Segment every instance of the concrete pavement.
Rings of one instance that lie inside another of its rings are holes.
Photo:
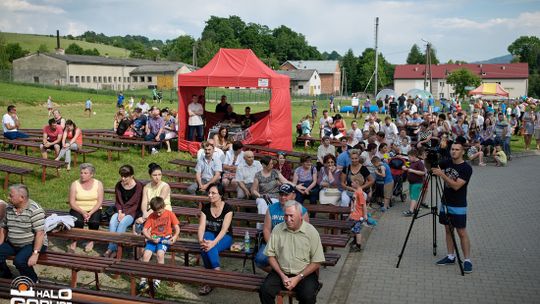
[[[540,264],[538,257],[540,249],[540,156],[515,158],[506,168],[473,166],[473,176],[468,189],[469,195],[468,231],[471,238],[473,273],[461,277],[458,266],[436,266],[435,261],[447,254],[442,225],[438,225],[438,255],[434,258],[432,251],[431,217],[424,217],[416,222],[399,269],[395,267],[411,218],[404,218],[401,214],[406,204],[398,204],[383,216],[372,233],[363,252],[349,254],[331,293],[324,299],[324,303],[514,303],[540,303]]]

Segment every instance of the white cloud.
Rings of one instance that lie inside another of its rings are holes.
[[[68,22],[67,23],[67,34],[74,35],[74,36],[83,34],[85,31],[89,30],[89,27],[87,25],[77,22],[70,21]]]
[[[47,13],[58,14],[65,13],[64,9],[53,6],[41,5],[33,4],[29,2],[22,0],[3,0],[0,5],[4,9],[11,12],[29,12],[34,13],[32,12]]]

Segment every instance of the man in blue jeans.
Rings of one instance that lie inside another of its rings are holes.
[[[287,201],[295,199],[296,195],[295,188],[290,184],[282,184],[279,189],[279,202],[271,204],[266,212],[263,231],[264,242],[260,246],[255,258],[255,262],[257,266],[266,272],[270,272],[271,268],[268,261],[268,257],[264,254],[266,246],[266,244],[270,238],[271,233],[273,228],[280,223],[284,222],[284,206]],[[309,222],[309,217],[306,208],[302,206],[302,216],[304,221]]]
[[[45,220],[45,214],[43,209],[35,202],[28,197],[28,190],[26,186],[21,184],[16,184],[9,187],[9,200],[11,204],[7,207],[5,216],[0,223],[0,277],[10,279],[13,277],[11,272],[6,263],[7,256],[15,256],[13,263],[18,270],[21,276],[27,277],[34,282],[38,281],[37,275],[33,268],[36,264],[40,253],[46,251],[47,245],[47,239],[44,228]]]
[[[17,113],[16,107],[13,105],[9,105],[7,108],[7,113],[3,117],[2,121],[4,136],[6,138],[12,140],[20,138],[28,138],[29,136],[23,132],[17,131],[20,126],[20,122]]]

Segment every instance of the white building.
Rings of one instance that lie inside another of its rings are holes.
[[[148,88],[157,85],[163,84],[165,88],[174,88],[170,84],[175,85],[178,74],[194,71],[195,67],[179,62],[157,62],[149,60],[135,59],[122,59],[83,55],[69,55],[38,52],[13,61],[13,80],[19,82],[42,83],[56,85],[69,85],[83,88],[121,90]]]
[[[432,94],[437,99],[445,98],[448,99],[455,97],[455,93],[451,85],[447,83],[446,79],[451,72],[458,69],[463,68],[467,69],[482,78],[482,83],[498,83],[510,94],[510,98],[516,98],[520,96],[527,95],[528,89],[528,78],[529,76],[527,63],[509,63],[507,64],[440,64],[431,66],[432,76]],[[398,95],[405,93],[411,89],[424,89],[425,65],[416,64],[418,65],[396,65],[394,76],[394,89]],[[425,90],[429,91],[429,75]]]
[[[308,69],[304,70],[291,70],[287,71],[283,70],[276,71],[280,74],[290,76],[290,84],[291,94],[298,95],[302,95],[317,96],[321,94],[321,80],[319,75],[317,71],[313,69]]]

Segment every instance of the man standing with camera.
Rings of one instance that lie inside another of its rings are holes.
[[[472,264],[470,260],[470,242],[468,234],[466,230],[467,210],[467,187],[472,174],[472,168],[463,158],[465,151],[464,147],[465,139],[459,136],[451,147],[451,161],[442,162],[437,168],[432,169],[433,174],[439,177],[445,182],[442,199],[442,204],[439,215],[439,222],[445,226],[445,231],[448,254],[446,257],[438,261],[436,265],[451,265],[455,264],[456,259],[452,235],[454,227],[459,235],[461,247],[464,255],[464,260],[463,269],[465,273],[472,273]]]

